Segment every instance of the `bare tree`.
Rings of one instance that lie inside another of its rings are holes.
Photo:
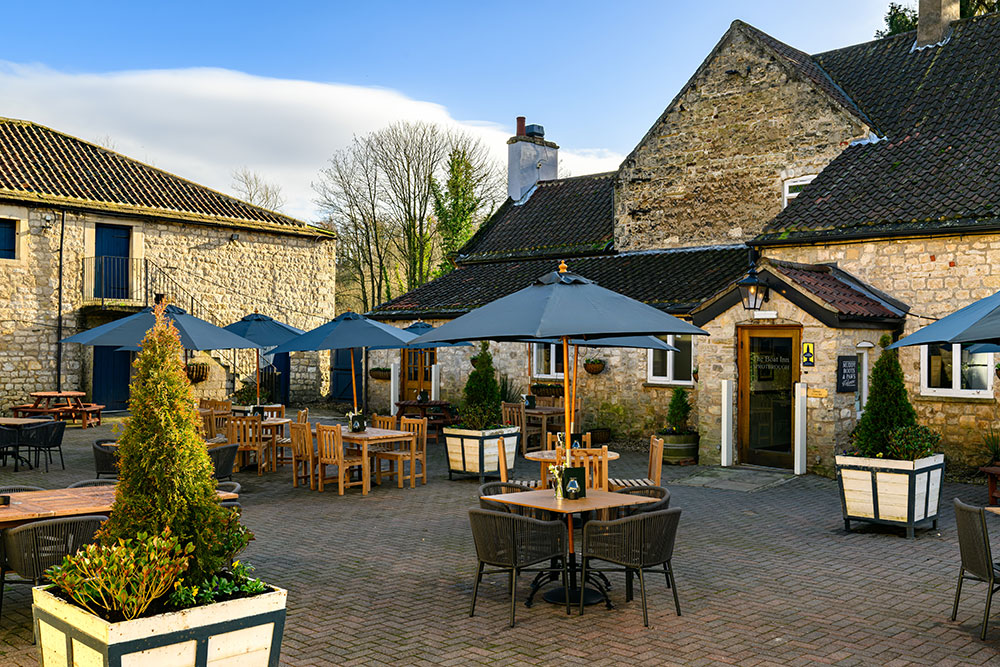
[[[235,193],[242,199],[251,204],[275,211],[280,211],[285,202],[280,185],[265,180],[261,174],[246,167],[242,167],[232,172],[232,187]]]

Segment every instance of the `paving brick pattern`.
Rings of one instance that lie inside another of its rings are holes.
[[[692,476],[697,468],[664,468],[673,506],[684,509],[674,561],[684,617],[677,617],[662,577],[650,576],[650,628],[643,628],[639,602],[625,603],[623,577],[613,575],[613,611],[599,605],[567,618],[562,608],[540,602],[530,609],[518,604],[516,628],[507,628],[506,576],[484,581],[475,618],[467,616],[476,561],[465,509],[476,504],[477,480],[448,481],[443,447],[431,445],[429,484],[414,490],[384,484],[365,498],[354,488],[344,496],[291,488],[289,469],[266,475],[242,474],[244,519],[258,536],[244,555],[265,579],[289,590],[289,607],[281,663],[291,665],[432,664],[455,665],[475,664],[802,665],[929,665],[1000,664],[1000,622],[991,627],[986,643],[977,639],[986,590],[982,584],[967,584],[957,622],[948,621],[958,564],[953,512],[947,507],[936,531],[920,531],[915,541],[904,540],[901,530],[870,527],[848,534],[843,529],[835,483],[812,475],[751,493],[671,484],[669,480]],[[0,665],[37,665],[37,654],[31,645],[30,594],[27,586],[8,586],[0,619]],[[89,442],[111,430],[105,426],[82,433],[77,427],[67,430],[67,471],[15,473],[0,467],[0,484],[18,482],[54,487],[93,476]],[[984,487],[947,485],[942,498],[983,502]],[[640,475],[645,456],[626,452],[614,465],[614,475]],[[537,474],[536,464],[518,461],[519,476]],[[528,577],[522,578],[521,599],[526,594]],[[995,534],[1000,536],[1000,522],[990,522]]]

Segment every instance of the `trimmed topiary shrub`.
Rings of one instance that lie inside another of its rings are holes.
[[[692,431],[688,426],[688,421],[691,410],[692,409],[689,402],[688,391],[682,387],[674,387],[666,418],[667,428],[663,429],[660,434],[687,434]]]
[[[854,447],[858,456],[882,458],[892,458],[891,453],[893,449],[892,434],[897,430],[916,426],[916,416],[915,411],[909,401],[897,352],[885,348],[892,343],[891,337],[887,334],[882,336],[879,343],[883,350],[873,367],[870,381],[868,398],[863,414],[852,435]]]
[[[489,348],[488,342],[483,341],[475,363],[475,370],[470,373],[464,388],[464,403],[461,413],[463,426],[473,430],[482,430],[501,423],[501,394]]]

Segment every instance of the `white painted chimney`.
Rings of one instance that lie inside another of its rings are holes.
[[[525,117],[517,117],[517,126],[516,135],[508,139],[508,196],[516,202],[522,200],[538,181],[558,179],[558,145],[544,139],[544,128],[540,125],[525,125]]]
[[[960,0],[920,0],[919,7],[917,37],[916,47],[919,48],[939,43],[945,40],[951,33],[950,22],[960,19]]]

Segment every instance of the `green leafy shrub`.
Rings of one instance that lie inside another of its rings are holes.
[[[986,462],[988,464],[995,462],[1000,461],[1000,431],[994,425],[989,425],[986,430],[981,435],[983,442],[983,449],[988,458]]]
[[[189,586],[177,581],[168,599],[168,605],[174,609],[182,609],[198,605],[207,604],[260,594],[267,590],[267,585],[259,579],[254,578],[249,575],[253,570],[252,566],[236,561],[228,572],[220,573],[203,582],[200,586]]]
[[[243,381],[240,387],[233,395],[233,399],[237,404],[248,405],[252,405],[257,404],[257,383],[253,380]],[[268,390],[263,385],[260,389],[260,402],[264,404],[268,403],[270,399],[270,395]]]
[[[126,420],[119,444],[119,481],[110,518],[98,534],[104,545],[112,546],[141,534],[160,535],[168,528],[181,544],[192,546],[185,578],[188,582],[199,583],[221,570],[253,537],[240,523],[237,511],[221,507],[217,496],[212,464],[197,427],[200,420],[195,409],[190,384],[184,372],[181,343],[176,328],[163,315],[164,303],[156,307],[156,323],[147,333],[135,362],[129,402],[130,417]]]
[[[916,414],[908,399],[901,368],[896,350],[884,349],[872,369],[868,398],[862,416],[852,434],[853,446],[859,456],[893,458],[889,454],[892,433],[900,428],[916,426]],[[878,343],[885,349],[891,343],[891,337],[885,334]]]
[[[940,441],[941,435],[922,425],[905,426],[894,429],[889,436],[889,443],[884,458],[914,461],[932,455]]]
[[[53,583],[81,607],[109,621],[131,620],[141,615],[151,604],[171,590],[180,575],[189,566],[189,557],[195,546],[190,543],[184,545],[166,526],[161,534],[151,536],[144,532],[138,533],[134,538],[120,539],[114,544],[89,544],[73,555],[66,556],[62,564],[50,568],[46,574]]]
[[[491,426],[501,424],[501,395],[487,341],[483,341],[479,352],[476,356],[475,369],[470,374],[464,388],[464,402],[461,413],[463,427],[474,430],[483,430]]]
[[[513,403],[522,401],[521,396],[523,392],[522,387],[514,382],[510,377],[503,373],[499,373],[499,382],[498,382],[500,397],[503,402]]]
[[[628,409],[623,405],[619,403],[607,402],[602,402],[589,418],[587,421],[587,430],[591,430],[597,428],[609,428],[613,438],[621,437],[625,432],[631,420],[631,416]]]
[[[688,425],[689,416],[692,408],[689,402],[688,391],[682,387],[675,387],[673,390],[666,417],[667,426],[659,431],[658,434],[665,435],[675,435],[688,434],[693,432]]]

